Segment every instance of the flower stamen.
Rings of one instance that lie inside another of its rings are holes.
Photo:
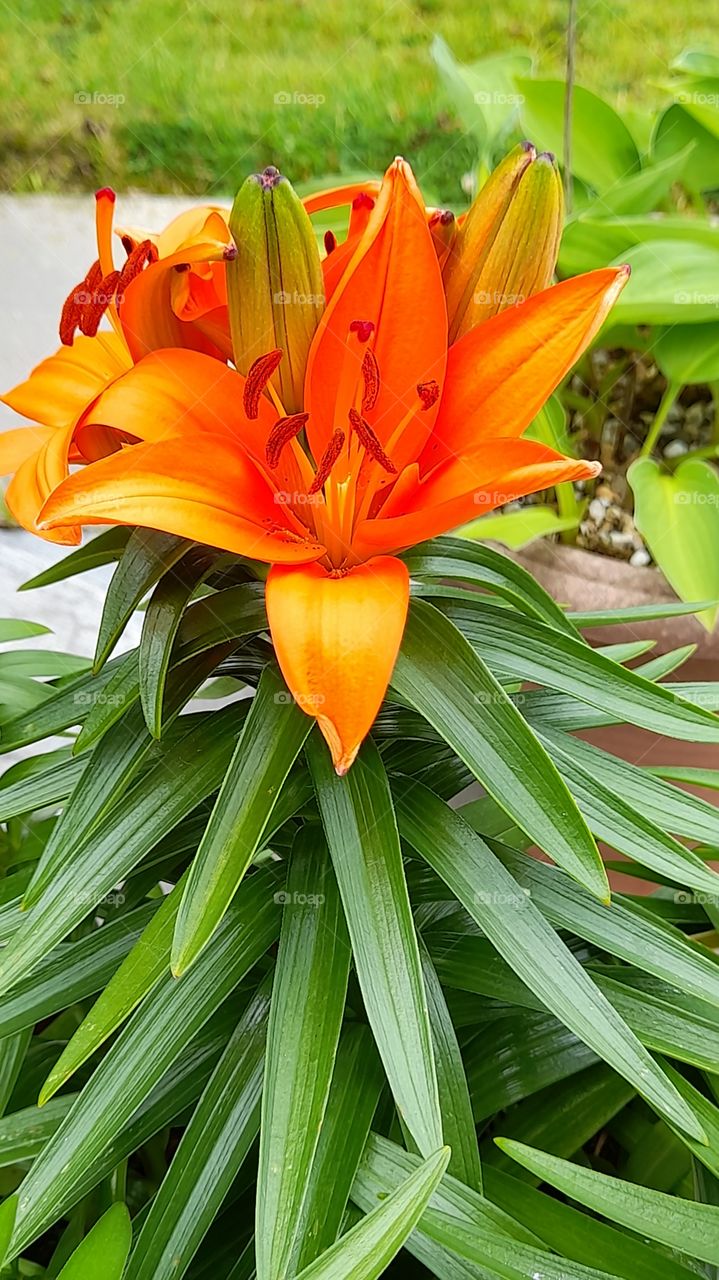
[[[426,411],[434,405],[439,397],[440,393],[439,385],[436,380],[432,379],[426,382],[418,384],[416,390],[422,404],[422,411]]]
[[[362,402],[362,414],[364,415],[375,407],[379,396],[381,383],[378,363],[373,351],[367,347],[362,363],[362,374],[364,382],[364,392]]]
[[[309,417],[309,413],[303,412],[279,418],[274,425],[267,440],[266,449],[266,458],[269,467],[274,470],[278,466],[283,447],[297,436],[304,427]]]
[[[349,409],[349,417],[352,428],[364,449],[386,472],[393,474],[397,474],[397,468],[385,452],[370,425],[355,409]]]
[[[269,381],[279,366],[283,356],[282,350],[278,348],[264,354],[256,359],[251,365],[246,378],[243,394],[243,404],[246,416],[250,419],[256,419],[258,415],[260,398]]]
[[[345,440],[345,432],[338,428],[334,432],[322,456],[314,479],[308,491],[308,495],[314,495],[321,490],[329,477],[330,473],[344,446]]]

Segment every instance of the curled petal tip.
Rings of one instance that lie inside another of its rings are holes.
[[[525,139],[520,142],[519,146],[534,159],[536,156],[536,149],[531,140]]]
[[[626,281],[630,277],[632,270],[631,265],[626,263],[619,266],[618,273],[621,278]]]
[[[556,157],[554,153],[550,151],[545,151],[540,153],[536,156],[536,160],[539,161],[550,164],[552,167],[556,167]]]

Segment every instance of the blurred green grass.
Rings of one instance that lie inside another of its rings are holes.
[[[462,175],[475,164],[475,146],[455,118],[428,54],[432,37],[439,32],[463,61],[518,47],[531,50],[543,75],[562,75],[567,0],[507,0],[491,5],[471,0],[325,0],[29,0],[12,8],[2,0],[0,7],[0,187],[16,191],[83,190],[107,183],[118,188],[201,194],[232,192],[248,172],[273,161],[298,183],[320,174],[379,171],[399,150],[408,157],[434,199],[457,202]],[[701,0],[658,6],[650,0],[578,0],[579,29],[578,80],[627,110],[660,103],[667,62],[687,45],[713,43],[713,5]]]

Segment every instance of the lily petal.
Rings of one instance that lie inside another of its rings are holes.
[[[373,723],[387,689],[404,630],[409,599],[409,577],[406,567],[394,557],[375,558],[337,576],[316,564],[296,568],[272,567],[266,585],[266,602],[273,642],[281,669],[295,700],[308,715],[315,717],[331,751],[335,770],[341,775],[347,772]]]
[[[399,159],[389,169],[365,231],[322,316],[310,350],[305,385],[305,407],[309,410],[308,435],[315,458],[321,457],[336,427],[345,425],[349,406],[336,404],[351,325],[359,321],[372,325],[371,345],[379,368],[380,390],[369,421],[381,444],[386,444],[397,425],[410,411],[421,408],[416,386],[432,378],[442,385],[446,359],[446,310],[442,278],[423,203],[409,166]],[[433,408],[426,412],[413,414],[412,441],[406,460],[417,453],[430,433],[437,410]]]
[[[120,322],[133,359],[137,361],[150,352],[162,348],[185,348],[195,350],[223,361],[227,358],[218,347],[190,321],[180,319],[173,309],[173,287],[177,270],[221,261],[228,244],[214,240],[183,247],[168,257],[150,264],[131,281],[125,291],[119,307]],[[205,300],[207,309],[213,308]]]
[[[23,416],[48,426],[60,428],[75,420],[85,408],[105,387],[131,367],[132,361],[125,342],[113,332],[103,332],[93,337],[77,336],[71,346],[63,346],[54,354],[35,367],[27,379],[0,397],[3,402]]]
[[[326,548],[309,537],[306,530],[272,490],[249,456],[221,436],[206,436],[131,446],[74,474],[52,493],[40,514],[40,527],[54,529],[81,524],[130,524],[161,530],[266,562],[299,563],[318,559]]]
[[[520,436],[553,391],[597,333],[630,274],[627,267],[597,270],[571,279],[538,293],[519,306],[511,307],[472,330],[450,348],[444,392],[434,430],[421,459],[422,474],[447,457],[461,454],[486,438]]]
[[[365,195],[376,196],[382,184],[377,179],[369,179],[365,181],[331,188],[306,196],[302,202],[308,215],[329,209],[351,204],[359,196]]]
[[[398,550],[453,529],[504,504],[561,482],[593,478],[602,470],[599,463],[571,459],[533,441],[501,438],[484,442],[460,458],[453,458],[437,467],[422,480],[416,467],[402,484],[401,497],[386,504],[381,518],[365,521],[357,527],[353,541],[353,551],[360,556]]]
[[[39,515],[46,500],[56,487],[66,479],[69,473],[69,454],[74,432],[73,422],[63,428],[52,430],[43,444],[34,450],[19,467],[8,486],[5,497],[8,507],[21,526],[51,542],[63,545],[78,545],[81,540],[81,531],[77,523],[71,523],[61,529],[55,530],[40,529],[38,522]],[[28,428],[26,434],[34,434],[32,428]]]

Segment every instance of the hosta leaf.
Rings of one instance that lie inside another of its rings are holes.
[[[298,835],[292,850],[285,892],[280,895],[284,905],[271,1007],[262,1109],[256,1218],[257,1280],[283,1280],[295,1271],[290,1265],[299,1243],[304,1206],[330,1086],[344,1008],[350,960],[350,949],[337,883],[325,843],[316,830],[306,826]]]
[[[272,976],[262,982],[244,1013],[193,1114],[137,1239],[125,1280],[172,1280],[184,1271],[221,1206],[259,1128],[261,1095]]]
[[[150,529],[138,528],[131,534],[108,589],[98,633],[95,657],[95,671],[99,670],[111,652],[130,618],[144,596],[184,554],[190,545],[185,539]]]
[[[112,1206],[98,1221],[75,1251],[60,1273],[57,1280],[85,1280],[91,1275],[94,1280],[121,1280],[125,1270],[125,1264],[132,1240],[132,1231],[129,1213],[125,1205],[119,1203]]]
[[[274,900],[277,882],[265,869],[248,878],[213,947],[181,982],[167,974],[155,987],[131,1019],[82,1092],[79,1104],[73,1109],[21,1187],[14,1246],[19,1251],[80,1197],[87,1171],[121,1131],[173,1062],[182,1056],[189,1043],[277,936],[279,909]]]
[[[366,741],[357,763],[343,779],[335,774],[325,744],[315,732],[305,747],[349,929],[354,961],[369,1020],[401,1116],[422,1153],[429,1153],[441,1144],[441,1117],[426,998],[416,935],[414,929],[391,796],[381,761],[372,743]]]
[[[529,1169],[544,1181],[594,1212],[636,1232],[643,1238],[650,1238],[688,1255],[715,1264],[719,1263],[719,1208],[686,1200],[581,1167],[514,1141],[497,1138],[497,1144],[522,1166]]]
[[[297,1280],[377,1280],[399,1250],[421,1216],[446,1167],[449,1157],[448,1148],[442,1148],[424,1160],[410,1176],[378,1206],[312,1264],[301,1272]]]
[[[439,612],[420,600],[412,604],[391,685],[439,732],[516,824],[555,860],[602,900],[608,898],[608,883],[598,850],[564,783],[531,730],[487,667],[456,628]],[[443,664],[437,664],[437,652],[443,654]]]
[[[550,1011],[635,1087],[655,1107],[700,1140],[704,1137],[699,1123],[662,1072],[532,902],[480,838],[445,803],[416,783],[408,796],[396,800],[402,834],[436,870],[507,962]]]
[[[269,666],[264,671],[200,846],[185,889],[176,926],[172,957],[173,972],[180,974],[192,964],[211,938],[256,852],[286,778],[300,751],[313,722],[291,698],[278,672]]]

